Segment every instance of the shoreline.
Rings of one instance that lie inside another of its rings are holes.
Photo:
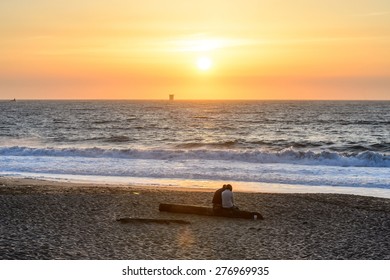
[[[290,193],[261,193],[235,192],[235,200],[240,209],[259,212],[264,216],[264,220],[248,220],[159,212],[158,207],[159,203],[177,203],[210,206],[213,193],[216,188],[200,189],[191,188],[183,189],[164,187],[72,183],[0,177],[0,249],[0,259],[17,259],[21,260],[42,259],[106,259],[160,260],[183,259],[203,260],[212,259],[245,259],[302,260],[357,259],[390,260],[390,244],[387,239],[390,228],[390,199],[346,194]],[[188,220],[189,224],[157,224],[138,221],[127,224],[120,223],[116,219],[126,217],[140,219]]]
[[[28,180],[40,182],[43,184],[70,184],[119,187],[117,186],[131,186],[136,187],[173,189],[198,190],[213,190],[226,183],[226,181],[218,180],[184,179],[162,178],[146,178],[130,177],[75,175],[22,173],[17,175],[11,175],[0,174],[0,178],[12,180]],[[377,188],[338,186],[306,185],[278,183],[252,182],[228,180],[232,184],[235,192],[262,193],[328,193],[358,195],[371,197],[386,198],[390,199],[390,189],[384,188]]]

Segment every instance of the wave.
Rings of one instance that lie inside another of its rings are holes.
[[[294,141],[284,140],[274,141],[260,140],[250,141],[243,139],[236,139],[236,140],[206,143],[196,142],[192,142],[177,144],[174,148],[183,149],[197,149],[201,148],[214,149],[253,149],[258,148],[270,150],[277,150],[279,151],[288,147],[294,149],[302,151],[303,150],[320,149],[325,150],[326,148],[331,151],[346,154],[353,154],[359,152],[364,152],[368,151],[382,153],[386,153],[390,152],[390,143],[374,143],[376,144],[348,142],[341,145],[331,141]]]
[[[126,149],[104,148],[97,147],[91,148],[56,148],[52,147],[40,148],[25,147],[21,146],[5,147],[0,147],[0,156],[7,156],[30,157],[74,157],[97,158],[112,158],[141,159],[166,160],[184,160],[188,159],[209,160],[218,160],[256,163],[265,164],[281,163],[286,164],[313,165],[318,165],[348,167],[390,167],[390,155],[369,151],[351,153],[328,151],[317,152],[313,151],[300,151],[293,148],[290,148],[279,151],[249,150],[234,150],[202,149],[200,146],[195,149],[191,146],[173,149]]]
[[[216,142],[210,143],[206,143],[192,142],[179,144],[175,146],[175,148],[180,149],[190,149],[209,148],[233,148],[240,145],[241,144],[239,140],[232,140],[234,141]]]
[[[130,138],[126,136],[120,135],[116,135],[118,136],[112,136],[103,140],[106,142],[113,143],[117,143],[126,142],[130,141]]]

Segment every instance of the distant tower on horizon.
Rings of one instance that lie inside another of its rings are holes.
[[[174,101],[174,94],[170,94],[169,97],[169,101]]]

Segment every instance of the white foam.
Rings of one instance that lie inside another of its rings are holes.
[[[46,156],[1,156],[0,161],[0,172],[17,174],[22,173],[32,173],[62,175],[91,176],[124,177],[165,179],[174,179],[217,180],[221,180],[265,183],[316,186],[320,185],[332,187],[342,186],[346,187],[390,189],[390,174],[388,168],[366,167],[350,167],[290,164],[282,163],[257,163],[222,160],[184,159],[168,159],[164,160],[120,158],[102,158]]]
[[[50,147],[44,148],[37,148],[17,146],[11,147],[0,147],[0,155],[7,156],[34,156],[39,157],[43,156],[50,157],[83,157],[88,158],[139,159],[172,160],[188,160],[192,159],[205,160],[220,160],[240,162],[261,163],[281,163],[305,165],[368,167],[390,167],[390,155],[367,151],[359,153],[350,154],[325,151],[319,152],[309,151],[301,151],[290,148],[281,151],[249,150],[239,150],[229,149],[225,150],[211,149],[150,149],[135,148],[129,149],[107,148],[98,147],[90,148],[71,147],[57,148]]]

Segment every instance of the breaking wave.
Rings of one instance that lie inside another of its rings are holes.
[[[255,150],[251,149],[245,150],[228,150],[210,149],[202,148],[202,146],[193,147],[193,145],[184,146],[173,149],[132,149],[102,148],[98,147],[92,148],[36,148],[19,146],[7,147],[0,147],[0,156],[60,157],[110,158],[142,159],[161,160],[184,160],[188,159],[211,160],[222,160],[234,162],[267,163],[280,163],[304,165],[334,166],[347,167],[390,167],[390,155],[369,151],[351,153],[330,151],[324,151],[318,152],[309,150],[302,151],[290,148],[279,151],[275,151]]]

